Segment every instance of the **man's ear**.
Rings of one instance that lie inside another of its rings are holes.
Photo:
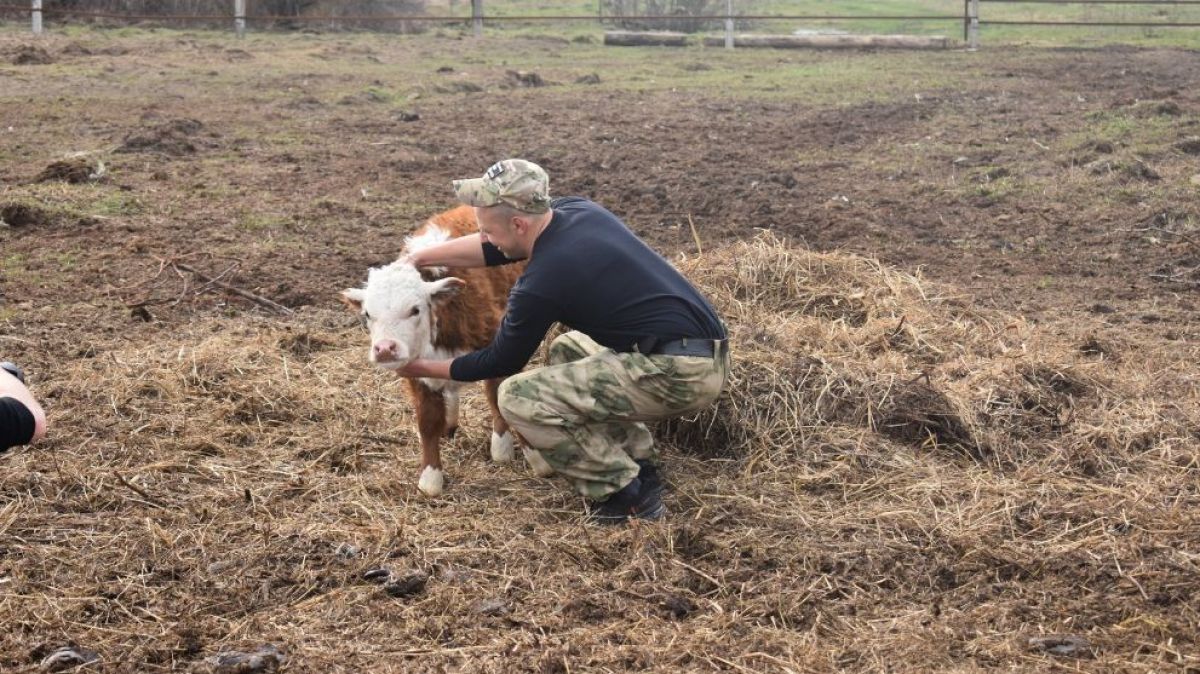
[[[443,302],[449,299],[458,293],[460,289],[466,285],[466,281],[460,278],[451,276],[428,284],[431,299],[435,302]]]
[[[515,214],[511,219],[510,222],[514,232],[523,235],[530,225],[529,219]]]
[[[341,292],[340,296],[345,304],[350,307],[356,312],[361,310],[365,295],[363,289],[346,289]]]

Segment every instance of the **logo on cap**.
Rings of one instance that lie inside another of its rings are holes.
[[[505,169],[502,162],[497,162],[490,167],[485,174],[486,178],[494,180],[504,173]]]

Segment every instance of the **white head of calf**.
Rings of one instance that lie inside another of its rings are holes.
[[[449,277],[433,281],[424,281],[418,270],[409,263],[399,261],[387,266],[370,269],[364,288],[344,290],[342,296],[347,302],[358,309],[370,332],[371,346],[368,356],[370,361],[380,367],[388,369],[400,369],[414,359],[433,354],[437,335],[436,306],[452,297],[466,283],[459,278]]]

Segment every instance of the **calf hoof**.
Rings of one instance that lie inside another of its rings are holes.
[[[451,426],[446,429],[445,434],[446,439],[452,439],[455,437],[458,427],[456,426]]]
[[[540,453],[536,450],[528,448],[523,448],[523,453],[526,461],[530,468],[537,477],[549,477],[555,474],[554,470]]]
[[[492,461],[497,464],[507,464],[512,462],[514,458],[514,448],[513,437],[511,433],[507,431],[501,435],[494,432],[491,438],[490,453]]]
[[[442,494],[444,486],[444,473],[440,468],[436,468],[432,466],[426,466],[422,472],[418,484],[418,489],[427,496],[436,497]]]

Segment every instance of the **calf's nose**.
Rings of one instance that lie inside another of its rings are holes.
[[[376,342],[373,346],[373,351],[376,362],[387,362],[397,360],[397,342],[389,339]]]

